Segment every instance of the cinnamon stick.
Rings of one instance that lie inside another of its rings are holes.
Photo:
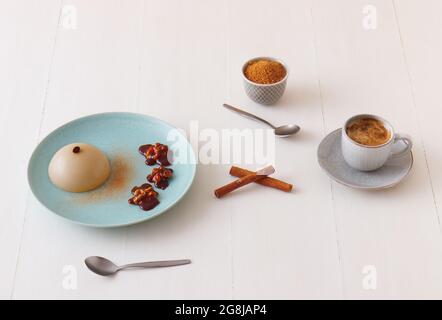
[[[215,190],[214,193],[217,198],[221,198],[228,193],[248,184],[262,179],[275,172],[274,167],[270,165],[255,172],[251,172],[248,174],[226,185]]]
[[[264,177],[255,181],[253,181],[261,185],[277,189],[286,192],[291,192],[293,185],[283,181],[269,177]],[[233,176],[241,178],[242,177],[252,174],[254,172],[239,167],[233,166],[232,166],[230,170],[230,174]]]

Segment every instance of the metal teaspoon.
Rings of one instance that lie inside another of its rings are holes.
[[[183,265],[191,263],[191,260],[187,259],[181,260],[157,261],[137,263],[127,264],[122,266],[118,266],[111,261],[105,258],[97,256],[91,256],[87,258],[86,257],[85,262],[86,266],[93,272],[100,275],[105,276],[113,275],[114,274],[121,270],[131,268],[148,268],[167,267]]]
[[[290,124],[277,127],[273,125],[269,122],[248,112],[242,110],[227,104],[223,104],[224,107],[239,114],[244,117],[260,122],[261,122],[269,126],[274,129],[275,136],[276,135],[280,137],[286,137],[295,134],[300,131],[300,127],[298,125]]]

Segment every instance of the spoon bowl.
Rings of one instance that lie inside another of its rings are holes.
[[[277,127],[274,130],[275,135],[282,137],[286,137],[297,133],[300,129],[301,128],[297,125],[291,124],[287,125],[285,125]]]
[[[108,276],[116,273],[119,269],[120,268],[111,261],[105,258],[97,256],[92,256],[85,259],[85,263],[88,268],[93,272],[100,275],[104,276]]]

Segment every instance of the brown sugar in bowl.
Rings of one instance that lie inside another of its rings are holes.
[[[244,86],[246,93],[250,99],[260,104],[267,105],[275,104],[282,96],[285,90],[289,71],[286,65],[281,60],[269,57],[258,57],[247,61],[243,66],[242,71]],[[277,64],[266,64],[262,62],[273,62]],[[259,83],[251,80],[261,81],[265,83]],[[283,69],[279,68],[281,65]],[[258,63],[261,65],[256,65]]]

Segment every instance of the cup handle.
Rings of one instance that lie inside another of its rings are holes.
[[[396,134],[395,133],[393,145],[399,142],[400,141],[404,142],[406,146],[401,150],[397,152],[393,152],[391,156],[394,157],[400,157],[410,151],[413,145],[411,138],[411,137],[405,134]]]

